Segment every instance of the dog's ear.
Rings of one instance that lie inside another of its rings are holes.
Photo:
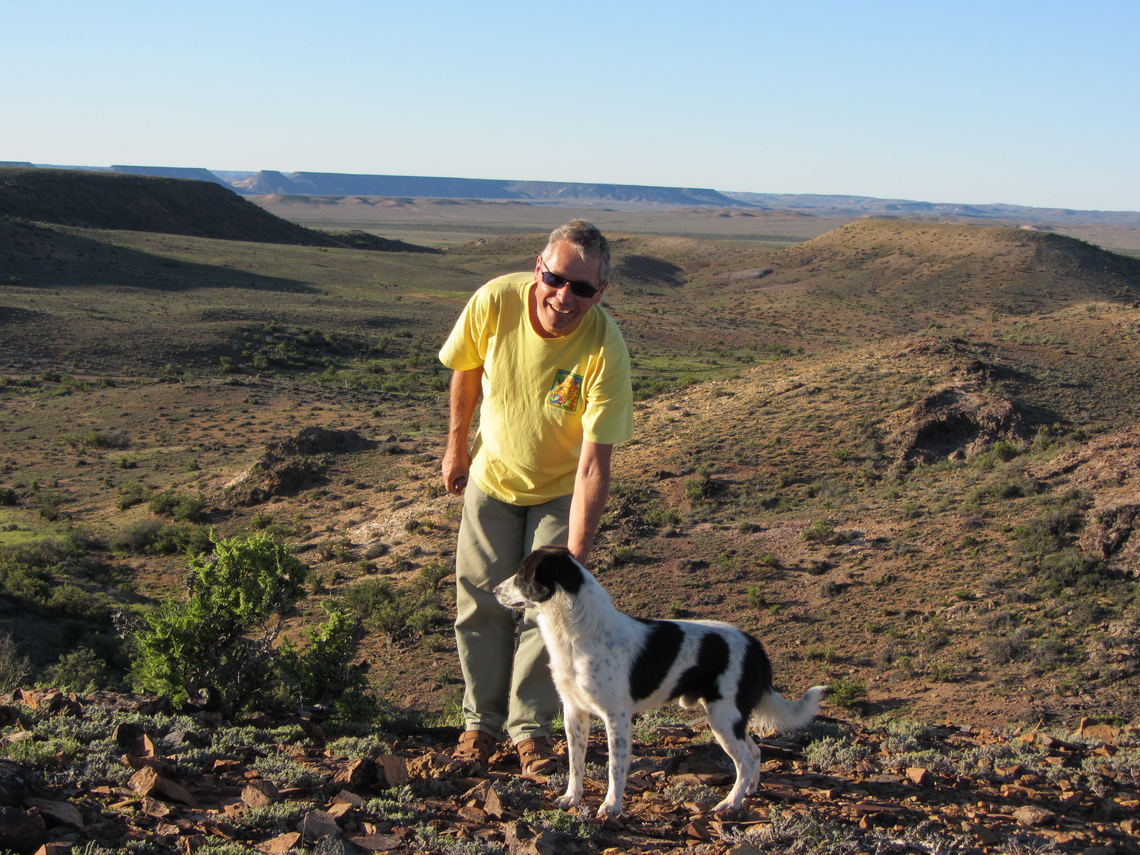
[[[571,594],[577,594],[583,580],[583,569],[570,553],[570,549],[563,546],[540,546],[519,564],[518,581],[520,591],[528,597],[531,602],[543,603],[553,596],[556,588],[561,588]]]
[[[520,590],[533,602],[540,603],[544,602],[554,595],[556,588],[560,587],[572,594],[577,593],[583,582],[583,570],[566,547],[545,546],[537,549],[524,559],[518,570],[516,578]]]

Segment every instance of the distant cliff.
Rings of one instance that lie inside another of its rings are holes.
[[[797,211],[818,216],[831,217],[841,216],[917,218],[943,218],[1016,221],[1025,224],[1049,224],[1057,226],[1085,224],[1140,226],[1140,213],[1127,211],[1090,211],[1054,208],[1041,208],[998,203],[988,204],[973,204],[937,203],[855,196],[798,194],[777,194],[730,192],[725,195],[749,205],[772,209]]]
[[[263,171],[231,185],[240,193],[254,195],[395,196],[401,197],[485,199],[556,203],[593,204],[608,202],[678,206],[707,205],[719,207],[750,207],[749,203],[736,200],[710,189],[679,188],[595,183],[568,183],[544,181],[530,181],[302,172],[286,175],[279,172]]]
[[[70,169],[209,181],[244,195],[353,196],[498,200],[581,207],[604,206],[654,207],[705,207],[776,210],[789,210],[821,217],[873,217],[974,219],[1060,227],[1077,224],[1140,226],[1140,211],[1111,212],[1032,207],[998,203],[969,205],[855,196],[810,194],[780,194],[720,191],[709,189],[614,184],[305,172],[283,173],[275,171],[223,171],[194,168],[115,165],[109,168],[64,167]],[[0,162],[0,166],[34,167],[30,164]]]

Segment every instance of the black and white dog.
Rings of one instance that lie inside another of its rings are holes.
[[[553,678],[563,703],[570,764],[567,789],[555,802],[561,809],[576,806],[581,802],[590,716],[595,714],[605,722],[609,752],[608,792],[596,815],[603,818],[619,816],[630,764],[633,715],[677,699],[684,708],[702,704],[713,734],[735,764],[736,781],[728,796],[713,809],[718,813],[740,810],[746,796],[755,792],[759,782],[760,750],[748,733],[748,725],[789,732],[806,726],[815,715],[826,686],[811,687],[799,701],[787,701],[772,688],[770,661],[759,641],[732,625],[710,621],[639,620],[619,612],[594,576],[562,547],[542,547],[524,559],[515,575],[495,588],[497,600],[509,608],[533,607],[549,654]]]

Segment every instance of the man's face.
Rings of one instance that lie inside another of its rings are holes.
[[[538,257],[535,269],[535,285],[532,298],[532,318],[540,335],[553,338],[567,335],[575,330],[590,307],[600,302],[608,283],[599,282],[601,261],[598,257],[580,258],[572,244],[561,242],[554,244],[547,258]],[[598,290],[591,296],[585,297],[574,294],[574,285],[587,284]],[[555,285],[543,280],[548,280],[553,280]]]

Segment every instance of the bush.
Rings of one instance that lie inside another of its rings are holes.
[[[418,592],[398,589],[386,580],[376,579],[367,579],[355,585],[346,592],[344,602],[362,621],[367,629],[382,633],[390,642],[406,636],[421,636],[427,634],[432,628],[446,620],[446,613],[439,607],[437,591],[422,585]]]
[[[328,619],[318,627],[305,629],[310,644],[300,651],[290,643],[283,645],[281,656],[282,668],[288,683],[300,697],[302,703],[332,703],[343,713],[353,718],[366,716],[371,710],[364,693],[366,682],[362,667],[351,664],[362,630],[359,621],[345,609],[324,605]]]
[[[68,499],[60,493],[38,492],[34,498],[34,505],[41,518],[49,522],[57,522],[63,515],[62,507]]]
[[[10,634],[0,635],[0,692],[9,693],[22,686],[31,669],[31,664],[28,658],[20,653],[16,644]]]
[[[289,553],[286,547],[263,533],[214,541],[214,555],[191,557],[188,577],[189,597],[185,602],[164,601],[158,610],[147,615],[132,635],[133,656],[132,675],[139,688],[153,691],[179,702],[194,699],[208,708],[230,713],[244,709],[256,698],[272,690],[273,643],[280,629],[280,616],[299,600],[307,567]]]
[[[161,516],[169,516],[179,522],[200,522],[204,517],[204,502],[198,497],[181,495],[173,491],[167,491],[153,496],[148,503],[148,508],[154,513]]]
[[[1087,555],[1075,547],[1070,547],[1046,556],[1041,560],[1038,578],[1048,592],[1058,596],[1064,588],[1073,588],[1079,593],[1088,594],[1103,588],[1110,577],[1107,566],[1100,560]]]
[[[1048,503],[1040,514],[1024,526],[1017,528],[1015,532],[1021,542],[1022,549],[1028,556],[1039,557],[1063,550],[1074,542],[1085,525],[1084,512],[1089,503],[1087,497],[1079,491],[1073,491]]]
[[[57,663],[47,668],[40,682],[48,687],[80,692],[92,689],[99,690],[107,688],[109,684],[106,664],[91,648],[82,647],[61,656]]]
[[[820,520],[814,522],[802,531],[801,538],[805,541],[811,543],[833,543],[837,535],[836,531],[831,523],[825,520]]]
[[[167,524],[157,520],[146,520],[126,527],[111,539],[111,547],[118,552],[133,554],[174,555],[183,554],[196,555],[211,551],[213,544],[208,527],[194,524]]]
[[[856,678],[841,676],[830,682],[828,693],[828,701],[846,709],[851,709],[863,703],[867,696],[867,690],[864,682]]]
[[[391,641],[408,629],[410,620],[415,608],[412,598],[394,588],[387,580],[371,579],[359,583],[348,590],[345,596],[345,602],[362,620],[367,628],[379,631]]]

